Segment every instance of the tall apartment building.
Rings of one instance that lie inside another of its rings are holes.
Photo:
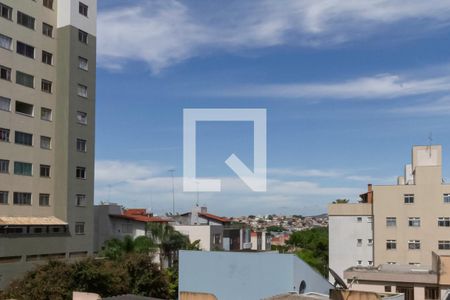
[[[96,0],[0,0],[0,287],[38,262],[43,262],[50,258],[66,259],[89,255],[93,248],[93,203],[95,90],[96,67]]]
[[[414,146],[412,150],[412,163],[405,166],[404,175],[399,177],[396,185],[389,185],[369,186],[368,192],[362,195],[360,203],[354,204],[333,204],[329,205],[330,238],[330,268],[337,268],[337,272],[341,275],[344,270],[350,267],[371,264],[365,262],[362,253],[370,254],[362,249],[369,238],[374,242],[371,248],[373,259],[373,265],[391,264],[408,265],[431,269],[432,263],[432,251],[439,256],[450,255],[450,185],[444,182],[442,176],[442,148],[439,144],[428,146]],[[371,218],[370,228],[364,218]]]

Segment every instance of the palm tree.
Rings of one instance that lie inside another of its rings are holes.
[[[130,236],[125,236],[123,240],[116,239],[112,239],[105,242],[101,255],[115,260],[122,258],[124,255],[132,253],[147,254],[151,254],[156,251],[156,247],[152,240],[145,236],[140,236],[134,239]]]

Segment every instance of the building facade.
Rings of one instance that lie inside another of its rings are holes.
[[[26,1],[0,0],[0,276],[0,287],[19,274],[33,266],[37,262],[53,258],[73,258],[89,255],[93,249],[93,227],[95,112],[96,44],[96,0],[46,0]]]

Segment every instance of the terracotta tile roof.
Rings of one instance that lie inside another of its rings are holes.
[[[170,221],[169,220],[159,217],[148,216],[140,215],[125,215],[127,214],[119,215],[115,215],[113,214],[109,216],[120,218],[136,221],[141,222],[145,222],[147,223],[152,222],[167,223]]]
[[[65,222],[53,216],[49,217],[0,217],[0,225],[67,225],[67,222]]]
[[[220,217],[209,213],[203,213],[199,212],[198,215],[201,217],[223,223],[229,223],[231,222],[230,219],[224,217]]]
[[[124,214],[127,215],[148,215],[146,209],[126,209],[125,211],[124,209]]]

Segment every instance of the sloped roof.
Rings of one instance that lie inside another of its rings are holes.
[[[209,213],[203,213],[199,212],[198,215],[201,217],[223,223],[229,223],[231,222],[230,219],[224,217],[220,217]]]
[[[109,216],[119,218],[131,220],[139,222],[143,222],[147,223],[152,222],[166,223],[170,220],[159,217],[153,217],[142,215],[128,215],[124,214],[122,215],[112,214]]]
[[[67,225],[67,222],[61,220],[53,216],[49,216],[51,217],[0,217],[0,225]]]

